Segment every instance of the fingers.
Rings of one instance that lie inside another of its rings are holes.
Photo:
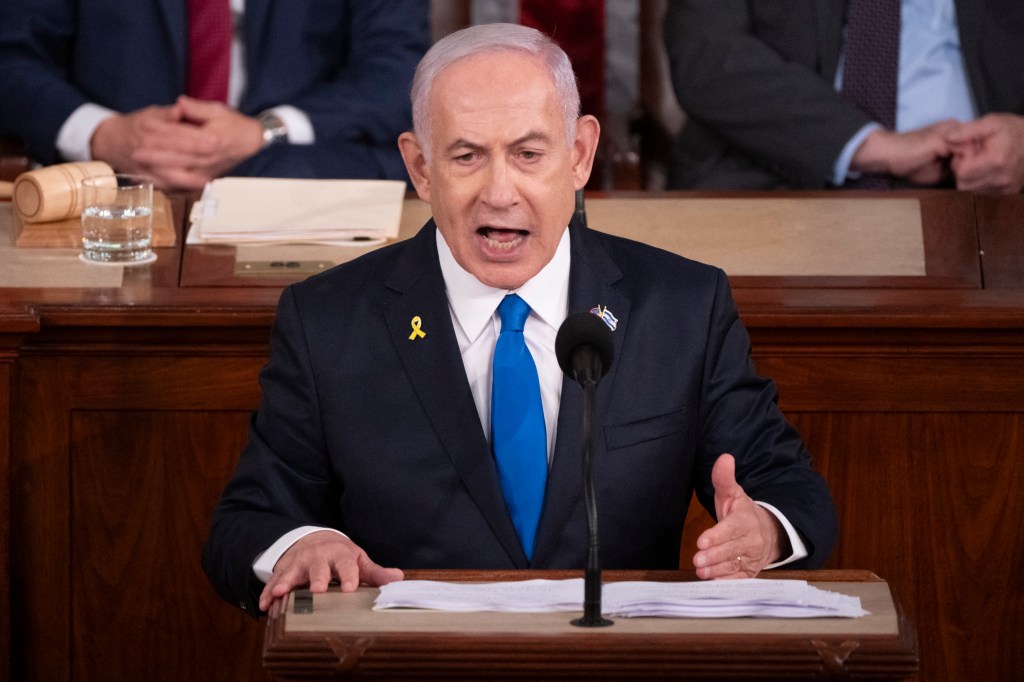
[[[174,108],[184,119],[196,123],[201,124],[211,119],[224,114],[231,110],[221,102],[207,101],[192,98],[186,95],[181,95],[175,103]]]
[[[291,590],[304,584],[304,582],[294,583],[291,577],[281,576],[279,577],[276,573],[266,584],[259,598],[259,607],[260,611],[268,611],[274,600],[288,594]]]
[[[1000,127],[997,115],[988,115],[975,120],[962,123],[957,126],[946,134],[946,139],[949,144],[957,146],[971,144],[996,134]]]
[[[771,514],[752,500],[737,481],[735,457],[724,453],[716,460],[711,473],[711,479],[715,492],[715,505],[718,522],[699,536],[693,562],[699,578],[708,579],[753,577],[779,556],[777,522]]]
[[[739,493],[742,494],[742,489],[736,481],[735,474],[735,459],[731,454],[725,453],[718,457],[712,469],[712,483],[717,494],[729,496]]]
[[[745,577],[754,577],[768,563],[751,557],[764,557],[763,544],[754,510],[755,505],[751,501],[749,509],[741,508],[731,515],[723,519],[700,535],[697,542],[698,551],[694,554],[693,563],[699,579],[711,579]]]
[[[384,568],[373,562],[364,552],[359,563],[359,578],[361,583],[374,587],[378,587],[393,582],[399,581],[404,579],[404,574],[400,569],[394,568]]]
[[[404,579],[402,570],[391,568],[383,568],[371,560],[367,554],[347,537],[336,532],[320,531],[308,535],[300,539],[281,556],[274,568],[273,574],[266,584],[259,600],[260,610],[267,611],[274,599],[282,597],[295,588],[306,586],[314,593],[326,592],[332,581],[337,581],[342,592],[354,592],[361,584],[377,586]]]
[[[718,457],[712,469],[711,479],[715,490],[715,500],[716,514],[719,521],[728,516],[737,500],[746,497],[742,487],[736,482],[735,473],[735,460],[733,456],[727,453]]]
[[[735,579],[743,579],[756,577],[760,571],[756,561],[740,555],[727,555],[722,559],[706,566],[697,567],[697,574],[699,578],[706,580]]]

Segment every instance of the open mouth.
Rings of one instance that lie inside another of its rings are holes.
[[[526,230],[502,228],[487,226],[478,228],[477,232],[486,242],[489,249],[501,251],[506,251],[511,250],[522,244],[529,234]]]

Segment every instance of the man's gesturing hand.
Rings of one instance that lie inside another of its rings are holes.
[[[365,552],[348,538],[332,531],[318,531],[302,537],[283,554],[275,566],[271,577],[260,596],[259,607],[261,611],[267,611],[274,599],[284,596],[293,589],[307,585],[313,593],[324,593],[333,579],[339,581],[343,592],[352,592],[361,584],[377,586],[404,579],[403,571],[395,568],[384,568],[373,562]]]
[[[723,454],[716,460],[712,472],[712,480],[715,490],[715,504],[718,523],[700,535],[693,561],[698,577],[705,579],[754,577],[766,566],[780,557],[780,538],[783,532],[776,518],[747,495],[735,479],[735,461],[732,455]]]

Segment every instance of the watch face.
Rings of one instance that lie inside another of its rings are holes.
[[[271,113],[263,113],[258,119],[261,125],[263,138],[264,147],[286,139],[287,135],[287,128],[281,119],[277,116]]]

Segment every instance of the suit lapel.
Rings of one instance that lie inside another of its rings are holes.
[[[526,560],[504,501],[490,449],[479,421],[452,324],[436,249],[434,224],[431,220],[408,244],[386,285],[400,294],[385,313],[393,344],[421,404],[429,419],[440,442],[481,513],[516,567],[526,568]],[[425,336],[413,338],[413,320],[420,317],[419,327]]]
[[[964,60],[968,83],[971,88],[979,114],[983,114],[990,110],[980,59],[981,50],[978,43],[981,30],[980,25],[982,14],[982,3],[978,0],[956,0],[954,4],[962,55]]]
[[[593,444],[595,478],[600,476],[599,457],[605,446],[601,438],[601,425],[605,423],[608,406],[614,390],[622,345],[628,326],[631,301],[611,286],[622,276],[618,268],[590,231],[574,220],[571,224],[571,249],[569,313],[586,312],[599,305],[607,308],[619,320],[613,333],[615,356],[611,369],[598,386],[596,425]],[[557,549],[574,512],[582,502],[582,441],[583,389],[567,376],[563,381],[558,418],[556,443],[538,535],[534,561],[534,566],[543,566]]]
[[[834,82],[843,43],[843,30],[847,0],[825,0],[821,2],[813,2],[808,5],[810,11],[815,14],[817,30],[818,53],[821,60],[821,72],[830,84]]]
[[[262,34],[268,17],[271,4],[270,0],[245,0],[245,13],[243,42],[245,46],[247,57],[246,61],[247,69],[250,61],[255,60],[256,56],[251,54],[252,46],[261,44],[258,38]]]

